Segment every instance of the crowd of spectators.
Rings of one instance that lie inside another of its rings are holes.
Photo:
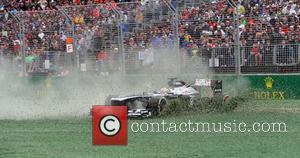
[[[233,47],[236,41],[236,36],[239,30],[240,46],[241,44],[244,58],[243,62],[253,60],[256,65],[262,64],[262,59],[264,64],[272,64],[272,51],[275,49],[270,50],[270,47],[279,46],[276,50],[278,58],[289,58],[283,60],[279,59],[278,61],[282,64],[289,64],[297,58],[298,46],[296,45],[300,43],[300,1],[296,0],[283,0],[279,1],[275,0],[243,0],[235,1],[231,4],[226,0],[220,0],[209,3],[201,3],[197,6],[193,6],[182,9],[180,14],[182,22],[180,26],[181,42],[181,46],[189,50],[193,48],[205,48],[212,49],[217,48],[218,51],[228,56],[233,56],[233,51],[228,51],[228,47]],[[231,5],[236,5],[238,9],[234,9]],[[237,16],[239,20],[238,23],[234,20]],[[286,49],[280,49],[283,44]],[[239,23],[239,27],[235,25]],[[253,63],[247,62],[249,64]]]
[[[122,14],[122,30],[124,34],[124,46],[125,50],[130,51],[137,49],[146,49],[150,47],[161,48],[170,48],[174,47],[176,39],[175,35],[176,31],[174,24],[174,16],[166,1],[158,0],[114,0],[15,0],[5,1],[0,2],[0,19],[1,23],[0,28],[0,52],[10,52],[17,55],[20,50],[20,41],[22,37],[22,33],[19,25],[15,17],[19,17],[24,20],[26,52],[29,54],[40,54],[46,51],[65,51],[65,39],[73,34],[70,21],[57,9],[63,6],[76,28],[75,33],[79,44],[77,49],[82,49],[86,44],[87,39],[98,38],[104,36],[108,25],[118,27],[118,13]],[[272,64],[272,55],[274,50],[278,51],[278,62],[285,64],[291,62],[295,62],[298,57],[298,45],[300,42],[300,1],[296,0],[230,0],[217,0],[208,2],[188,4],[184,5],[184,0],[166,0],[178,10],[179,16],[178,28],[180,47],[187,52],[187,55],[192,56],[199,53],[199,49],[205,49],[208,54],[208,58],[212,57],[212,50],[215,50],[214,55],[223,60],[228,60],[228,62],[220,62],[225,66],[232,66],[234,57],[234,53],[233,49],[237,38],[239,38],[243,60],[242,62],[246,64],[253,64],[258,65],[263,63]],[[118,36],[117,29],[109,28],[111,40],[115,40],[114,36]],[[130,2],[135,3],[117,3],[120,2]],[[101,45],[98,49],[104,49]]]
[[[123,2],[134,1],[132,0],[4,0],[0,2],[0,4],[1,8],[11,11],[34,11],[49,10],[53,10],[57,9],[62,6],[66,6],[83,5],[87,5],[103,3],[119,2]]]

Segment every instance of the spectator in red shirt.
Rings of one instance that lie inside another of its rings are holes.
[[[96,67],[96,71],[100,71],[102,73],[106,66],[106,61],[108,57],[107,53],[103,50],[102,50],[97,54]]]
[[[107,59],[107,53],[103,50],[101,50],[97,55],[97,60],[99,61],[103,61]]]
[[[255,61],[255,65],[262,64],[262,56],[260,52],[259,44],[254,44],[251,50],[251,55],[254,56]]]

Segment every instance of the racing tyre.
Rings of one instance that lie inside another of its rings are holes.
[[[158,98],[150,98],[149,101],[149,105],[148,110],[149,108],[152,114],[152,116],[156,116],[160,114],[158,113],[160,113],[162,109],[161,106],[165,103],[161,101],[163,100],[159,101],[161,100]]]

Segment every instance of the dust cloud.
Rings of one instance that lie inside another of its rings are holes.
[[[0,80],[1,89],[0,94],[0,119],[37,119],[46,118],[75,117],[83,117],[88,116],[90,110],[93,105],[104,105],[105,98],[111,95],[127,95],[136,93],[140,93],[144,90],[148,90],[151,83],[151,78],[146,77],[144,81],[137,80],[133,77],[123,77],[118,75],[110,76],[99,76],[84,74],[80,75],[74,74],[61,78],[45,77],[28,77],[20,78],[15,75],[4,73],[2,70]]]
[[[168,78],[172,77],[176,77],[180,79],[186,80],[192,83],[195,78],[211,78],[212,76],[206,65],[198,61],[197,68],[192,69],[188,68],[181,70],[181,74],[178,73],[179,63],[178,56],[172,55],[173,51],[168,51],[156,50],[154,56],[155,62],[150,69],[148,68],[144,69],[136,74],[132,74],[122,75],[121,73],[115,74],[111,74],[106,76],[83,72],[73,73],[67,76],[61,77],[35,77],[31,76],[25,77],[18,77],[9,67],[1,65],[0,68],[0,83],[1,87],[0,94],[0,120],[5,119],[14,120],[35,119],[73,117],[86,117],[89,115],[91,107],[94,105],[104,105],[105,99],[111,95],[123,95],[140,94],[144,91],[149,91],[158,90],[163,87],[167,87]],[[235,83],[232,83],[233,88]]]

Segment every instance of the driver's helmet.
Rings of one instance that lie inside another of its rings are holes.
[[[168,82],[168,85],[171,87],[180,87],[185,85],[187,84],[183,81],[172,79]]]

